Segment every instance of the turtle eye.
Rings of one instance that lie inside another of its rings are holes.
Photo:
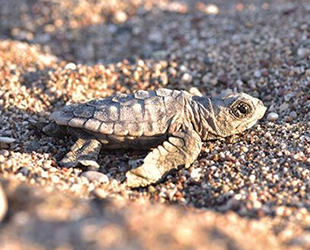
[[[239,102],[232,105],[231,110],[232,114],[237,118],[242,118],[247,116],[252,113],[252,109],[250,105],[247,103],[243,102]]]

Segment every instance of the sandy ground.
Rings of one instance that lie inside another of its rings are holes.
[[[309,194],[310,154],[310,90],[310,4],[306,1],[212,1],[208,1],[128,0],[103,1],[69,0],[62,1],[16,0],[0,0],[0,176],[5,195],[0,194],[0,238],[0,249],[264,249],[310,249],[310,198]],[[225,91],[245,92],[261,99],[268,108],[267,114],[254,128],[235,138],[204,143],[200,156],[189,169],[181,169],[168,175],[164,182],[144,188],[131,190],[120,183],[130,168],[130,162],[145,156],[146,152],[120,150],[101,151],[99,172],[92,172],[85,169],[63,169],[57,164],[74,142],[70,136],[60,139],[47,137],[34,125],[38,122],[46,122],[50,113],[68,104],[110,95],[118,91],[127,93],[139,89],[153,89],[160,87],[186,90],[212,96]]]

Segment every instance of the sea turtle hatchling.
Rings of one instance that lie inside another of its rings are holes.
[[[76,142],[59,164],[65,167],[75,167],[80,164],[94,168],[99,168],[97,158],[102,147],[111,149],[124,148],[140,150],[152,149],[137,168],[133,169],[126,173],[126,184],[130,187],[146,186],[161,180],[165,173],[183,164],[187,169],[197,158],[201,150],[202,141],[221,138],[240,133],[254,125],[264,115],[266,108],[260,100],[243,93],[231,93],[214,98],[194,96],[185,91],[173,90],[161,88],[154,91],[137,91],[132,94],[118,94],[106,98],[92,100],[84,103],[65,106],[62,110],[52,113],[50,117],[51,123],[42,129],[46,134],[55,135],[66,132],[78,138]]]

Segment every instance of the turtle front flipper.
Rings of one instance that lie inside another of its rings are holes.
[[[130,171],[126,174],[127,179],[125,183],[129,187],[143,187],[157,182],[169,171],[176,168],[181,165],[183,165],[187,168],[193,163],[198,156],[201,150],[201,139],[199,135],[193,130],[189,129],[185,129],[174,133],[164,143],[151,151],[145,158],[142,165],[137,168]]]
[[[98,156],[102,145],[98,140],[94,139],[85,139],[79,138],[71,148],[71,149],[61,161],[60,164],[63,167],[75,167],[79,165],[80,164],[84,166],[86,166],[92,169],[99,169],[100,166],[97,162]]]

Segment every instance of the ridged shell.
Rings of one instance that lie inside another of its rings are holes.
[[[172,118],[182,113],[184,103],[183,99],[189,97],[180,91],[165,89],[159,89],[155,91],[147,91],[139,90],[132,94],[117,94],[111,97],[100,99],[92,100],[88,102],[79,104],[75,104],[64,107],[61,111],[56,111],[49,118],[60,125],[67,125],[73,127],[80,128],[97,133],[102,134],[121,136],[151,136],[163,134],[168,130]]]

